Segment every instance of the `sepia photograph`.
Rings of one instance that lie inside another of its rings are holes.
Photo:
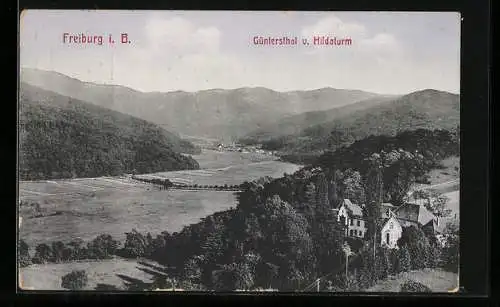
[[[18,286],[20,290],[241,292],[358,293],[455,293],[459,290],[460,165],[460,45],[461,14],[456,12],[173,11],[91,10],[23,10],[19,22],[18,143]]]

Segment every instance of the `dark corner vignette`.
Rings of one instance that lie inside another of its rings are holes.
[[[461,13],[462,17],[462,46],[461,59],[462,91],[461,118],[464,124],[461,133],[462,138],[461,149],[463,156],[461,178],[464,183],[464,188],[461,192],[460,196],[462,200],[460,208],[464,212],[461,231],[461,263],[460,267],[462,291],[466,294],[484,296],[491,295],[490,283],[492,276],[490,240],[491,240],[491,207],[492,175],[491,162],[493,158],[492,154],[491,107],[491,85],[489,73],[490,57],[490,37],[489,10],[473,7],[470,2]],[[478,35],[482,37],[480,44],[476,44]],[[478,198],[471,197],[477,193]],[[472,202],[476,205],[466,205]]]
[[[483,296],[488,294],[489,259],[488,255],[489,221],[486,204],[488,203],[489,172],[487,162],[490,158],[488,123],[488,95],[483,94],[489,92],[487,74],[482,68],[487,66],[488,57],[486,52],[487,46],[487,31],[478,31],[479,25],[486,27],[486,14],[474,8],[466,8],[461,11],[463,20],[462,27],[461,67],[460,120],[461,129],[460,134],[460,171],[460,217],[460,289],[458,295],[471,296]],[[236,297],[231,293],[226,293],[229,299],[225,300],[218,297],[206,298],[219,302],[230,302],[245,303],[244,298]],[[190,298],[181,294],[167,295],[174,301],[191,300],[198,303],[203,301],[200,295]],[[160,189],[177,188],[170,182],[157,182],[150,179],[139,179],[151,185],[159,185]],[[255,298],[255,302],[274,302],[278,300],[268,295],[261,298]],[[160,304],[163,298],[157,293],[153,293],[149,299]],[[134,297],[126,295],[131,301],[144,302],[148,299],[136,298],[140,292],[134,292]],[[84,301],[99,302],[93,295],[82,295]],[[216,189],[238,190],[239,187],[222,185]],[[325,302],[311,294],[307,299],[318,303]],[[215,149],[220,150],[230,150],[221,142]],[[342,303],[349,303],[348,298],[341,297],[335,299]],[[293,298],[300,302],[307,303],[306,298]],[[486,36],[482,40],[478,40],[479,32]],[[375,296],[366,300],[376,301]],[[193,189],[200,188],[192,186]],[[357,295],[362,293],[352,293]],[[248,295],[244,296],[249,299]]]

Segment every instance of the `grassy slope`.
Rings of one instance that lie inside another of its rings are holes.
[[[74,270],[85,270],[88,277],[88,285],[82,290],[94,290],[98,284],[104,284],[114,286],[121,290],[125,290],[123,280],[116,274],[120,274],[145,281],[150,281],[150,275],[138,269],[137,261],[116,257],[115,259],[92,261],[71,262],[55,264],[55,263],[37,265],[33,265],[20,269],[19,274],[19,280],[21,288],[29,290],[65,290],[61,285],[61,277],[67,274]]]
[[[431,185],[436,184],[447,182],[460,178],[460,158],[456,156],[443,160],[441,164],[442,168],[432,170],[429,174],[430,177],[429,180],[431,183]],[[450,190],[445,192],[454,191],[456,189]]]
[[[399,292],[401,284],[402,284],[409,279],[423,284],[430,288],[434,292],[446,293],[457,288],[459,284],[458,278],[458,274],[439,270],[423,269],[425,270],[414,271],[401,273],[396,276],[392,276],[385,280],[379,281],[376,285],[366,290],[369,292]]]
[[[143,120],[50,92],[22,83],[20,94],[20,175],[22,180],[31,179],[81,177],[95,177],[105,175],[115,175],[125,172],[144,172],[189,169],[198,169],[198,164],[194,159],[184,156],[179,152],[197,153],[195,146],[173,134]]]

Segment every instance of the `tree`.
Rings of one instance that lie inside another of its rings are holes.
[[[406,199],[411,187],[415,182],[417,177],[420,173],[421,166],[423,162],[423,155],[416,153],[414,154],[404,150],[401,149],[397,150],[393,150],[387,153],[382,152],[381,159],[382,157],[384,168],[384,182],[386,195],[386,199],[395,205],[402,205]]]
[[[400,238],[397,243],[399,247],[406,247],[411,255],[411,269],[421,269],[431,267],[434,265],[434,259],[430,259],[434,255],[431,249],[434,248],[431,244],[428,238],[425,233],[421,229],[413,226],[403,228],[402,234]]]
[[[349,256],[353,255],[350,247],[347,242],[344,242],[343,246],[342,248],[345,255],[345,276],[346,282],[347,284],[348,278],[348,270]],[[348,285],[346,284],[346,289]]]
[[[442,250],[442,256],[443,267],[445,270],[457,273],[459,269],[459,230],[456,224],[450,223],[445,227],[444,232],[444,246]]]
[[[131,258],[141,257],[145,255],[147,249],[147,245],[146,238],[140,233],[133,229],[132,232],[126,233],[126,238],[123,249],[124,253],[127,257],[133,257]]]
[[[18,243],[18,262],[20,267],[25,267],[31,264],[31,259],[29,253],[29,247],[27,243],[23,240],[19,240]]]
[[[254,277],[250,270],[248,266],[243,263],[232,263],[230,264],[222,265],[218,270],[213,271],[213,283],[216,289],[224,291],[243,290],[247,290],[251,288],[254,281]]]
[[[347,169],[341,174],[340,179],[341,182],[340,187],[341,191],[343,191],[343,198],[350,199],[353,203],[360,204],[364,204],[366,201],[365,193],[365,189],[363,185],[362,178],[360,172],[352,169]]]
[[[399,248],[398,253],[398,268],[397,272],[406,272],[411,270],[411,257],[408,248],[405,246],[403,246]]]
[[[326,177],[324,173],[320,173],[317,178],[316,185],[317,189],[316,190],[316,203],[318,207],[325,208],[330,208],[329,199],[328,185]]]
[[[104,235],[100,235],[88,244],[88,252],[92,258],[101,259],[109,258],[111,255],[115,254],[119,244],[119,242],[113,239],[111,235],[107,234],[102,234]]]
[[[333,173],[333,178],[331,178],[328,182],[328,201],[330,205],[332,208],[336,208],[339,202],[338,184],[337,183],[340,171],[335,170],[331,173]]]
[[[317,205],[316,194],[316,188],[315,184],[311,181],[306,185],[305,192],[305,198],[306,202],[304,210],[308,217],[312,220],[314,220],[314,213],[316,209]]]
[[[256,276],[260,279],[258,280],[262,280],[262,285],[268,288],[271,288],[275,280],[279,273],[279,266],[270,262],[261,262],[257,265],[256,272]]]
[[[381,226],[381,217],[380,215],[383,191],[384,187],[383,176],[383,168],[384,166],[381,154],[373,154],[368,158],[363,161],[366,165],[367,171],[365,182],[366,202],[367,200],[365,212],[367,217],[367,237],[373,237],[373,257],[375,262],[376,253],[377,235],[379,233]]]
[[[87,286],[88,280],[87,274],[84,270],[80,270],[78,271],[73,271],[63,276],[61,280],[61,287],[71,290],[80,290]]]
[[[65,251],[65,255],[64,258],[68,260],[72,260],[83,259],[87,256],[87,250],[83,247],[84,241],[80,238],[78,238],[68,243]]]
[[[245,232],[247,237],[248,235],[248,241],[253,245],[252,248],[258,248],[258,245],[260,241],[264,238],[264,235],[261,228],[259,223],[259,219],[257,217],[254,213],[250,213],[248,217],[245,218]]]
[[[277,194],[267,199],[263,207],[263,213],[259,222],[265,235],[263,245],[269,248],[262,248],[261,256],[268,261],[280,266],[278,279],[287,280],[289,274],[293,273],[294,278],[301,278],[294,281],[295,286],[315,275],[314,269],[316,265],[314,250],[314,243],[309,231],[309,224],[306,218],[295,210],[289,203],[282,201]],[[282,287],[290,287],[292,284],[286,284]]]
[[[33,262],[41,264],[45,263],[49,261],[53,258],[53,255],[52,250],[50,246],[44,243],[42,243],[37,246],[35,250],[35,254],[33,258]]]
[[[382,279],[386,279],[390,274],[392,270],[392,265],[390,255],[390,250],[386,248],[379,248],[382,250],[380,251],[381,257],[381,264],[379,272],[379,278]]]
[[[200,284],[201,280],[201,267],[200,269],[201,257],[199,256],[193,256],[185,263],[184,267],[184,271],[183,275],[186,280],[191,284]]]
[[[52,243],[52,255],[53,257],[52,261],[56,262],[60,262],[64,260],[65,248],[65,247],[64,243],[60,241],[57,241]]]

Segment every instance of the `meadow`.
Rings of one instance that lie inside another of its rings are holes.
[[[405,281],[410,280],[421,283],[428,287],[434,292],[442,293],[455,292],[459,285],[459,278],[458,274],[437,269],[425,269],[419,270],[403,272],[395,276],[391,276],[385,280],[380,281],[375,285],[366,290],[368,292],[399,292],[401,286]]]
[[[22,268],[19,277],[19,283],[21,288],[25,290],[67,290],[61,287],[61,277],[67,274],[74,270],[85,270],[88,277],[88,285],[82,290],[95,290],[100,285],[114,286],[119,290],[126,290],[123,280],[119,275],[123,275],[141,280],[147,282],[151,282],[151,275],[139,270],[137,261],[115,257],[117,258],[95,261],[86,261],[62,263],[37,264]]]
[[[127,177],[116,177],[82,178],[61,180],[27,181],[20,182],[19,187],[20,200],[31,202],[37,202],[44,211],[51,212],[58,212],[58,215],[32,218],[25,212],[26,208],[20,208],[20,214],[23,218],[20,230],[20,238],[26,241],[31,248],[40,243],[48,243],[58,240],[65,242],[78,238],[90,240],[101,234],[109,234],[119,240],[123,240],[126,233],[134,228],[141,232],[149,232],[156,234],[166,231],[173,232],[181,230],[185,226],[199,221],[199,219],[218,211],[222,211],[237,205],[234,192],[214,191],[199,191],[159,190],[153,186],[134,181]],[[275,161],[261,161],[263,156],[247,153],[206,151],[201,155],[193,156],[198,160],[203,169],[194,171],[167,172],[144,176],[158,176],[171,179],[178,182],[204,184],[237,184],[264,176],[279,177],[285,172],[292,172],[298,169],[297,165]]]

